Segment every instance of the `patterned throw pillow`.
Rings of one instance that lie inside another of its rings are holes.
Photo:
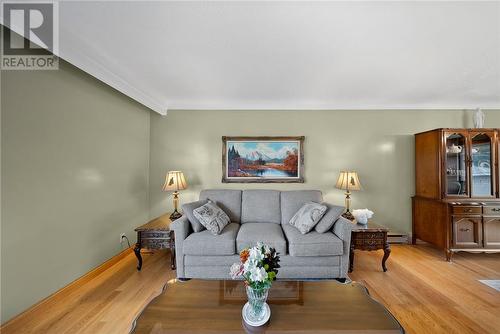
[[[327,208],[326,206],[318,203],[308,202],[303,205],[291,219],[289,222],[289,224],[295,227],[303,234],[308,233],[316,225],[326,212]]]
[[[214,203],[210,201],[208,203],[194,210],[193,211],[194,216],[198,219],[201,224],[214,235],[219,235],[225,226],[229,224],[230,220],[227,214]]]

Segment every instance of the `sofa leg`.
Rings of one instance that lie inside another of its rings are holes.
[[[182,282],[186,282],[192,279],[190,278],[178,278],[176,279]]]

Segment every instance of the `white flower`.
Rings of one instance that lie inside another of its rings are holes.
[[[244,269],[244,273],[252,272],[250,271],[257,266],[257,262],[254,260],[249,258],[245,263],[243,267]]]
[[[358,223],[365,224],[367,224],[368,223],[368,219],[372,218],[372,217],[374,213],[373,211],[366,209],[355,209],[357,210],[353,210],[352,213]]]
[[[240,276],[243,272],[243,265],[240,263],[235,263],[231,266],[230,270],[230,274],[233,280]]]
[[[255,267],[251,269],[250,274],[250,279],[255,282],[263,282],[267,277],[267,273],[265,269],[263,268],[261,268]]]
[[[252,260],[259,261],[263,259],[264,257],[264,256],[261,252],[259,248],[255,247],[252,247],[249,252],[249,259]]]

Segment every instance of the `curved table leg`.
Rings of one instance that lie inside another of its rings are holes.
[[[349,272],[351,272],[353,271],[354,259],[354,245],[355,244],[351,243],[350,248],[349,265]]]
[[[140,243],[136,243],[134,250],[134,252],[138,260],[138,263],[137,270],[140,271],[142,267],[142,258],[140,253],[140,249],[141,249]]]
[[[172,231],[170,235],[170,245],[171,263],[171,268],[172,270],[176,270],[176,261],[175,242],[175,235],[173,231]]]
[[[389,257],[391,252],[389,243],[386,242],[384,246],[384,255],[382,261],[382,267],[384,272],[388,271],[387,270],[386,265],[386,261]]]

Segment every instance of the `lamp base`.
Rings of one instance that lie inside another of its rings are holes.
[[[180,213],[176,210],[169,216],[171,217],[169,217],[172,221],[180,218],[181,216],[182,218],[182,214]]]
[[[346,211],[346,212],[342,214],[342,218],[343,217],[351,221],[353,221],[355,218],[350,211]]]

